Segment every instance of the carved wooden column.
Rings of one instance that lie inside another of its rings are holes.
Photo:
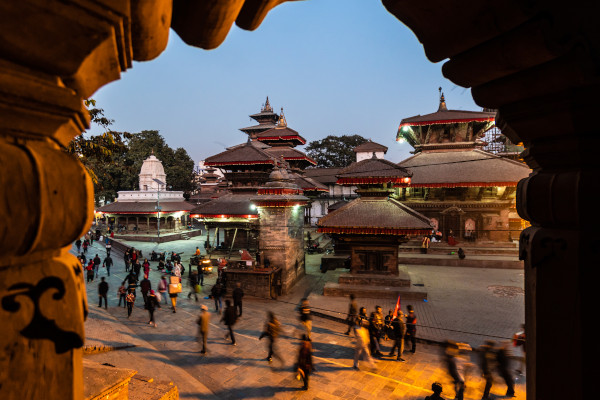
[[[89,229],[93,218],[93,187],[88,174],[76,158],[64,151],[70,140],[89,126],[89,115],[82,102],[103,85],[120,77],[120,72],[131,66],[134,50],[138,61],[155,57],[166,47],[171,11],[171,2],[94,1],[76,0],[27,0],[20,2],[0,2],[0,188],[0,321],[0,389],[3,399],[55,399],[66,400],[83,398],[82,351],[87,304],[82,269],[75,257],[68,252],[72,242]]]

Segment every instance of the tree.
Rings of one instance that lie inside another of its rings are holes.
[[[311,141],[306,148],[307,155],[317,162],[317,167],[332,168],[336,167],[340,168],[348,166],[355,161],[355,154],[353,150],[356,146],[369,141],[360,135],[346,135],[338,136],[330,135],[323,139],[316,141]]]

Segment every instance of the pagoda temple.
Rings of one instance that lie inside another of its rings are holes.
[[[515,195],[517,183],[532,172],[525,164],[481,150],[486,143],[482,141],[486,131],[494,127],[494,112],[449,110],[440,87],[440,102],[437,112],[403,119],[397,133],[397,141],[407,141],[414,149],[415,155],[402,161],[398,165],[407,169],[412,173],[411,186],[397,189],[397,196],[404,204],[430,218],[435,230],[441,231],[443,240],[451,236],[458,241],[510,241],[519,237],[523,221],[518,217],[515,206]]]
[[[319,232],[326,233],[333,237],[336,256],[350,255],[350,273],[340,276],[338,284],[327,283],[324,290],[324,295],[345,295],[352,292],[363,297],[397,297],[399,293],[411,292],[407,273],[398,268],[398,246],[412,237],[430,233],[432,228],[428,218],[413,210],[391,196],[396,188],[407,188],[411,183],[411,174],[407,169],[384,159],[374,157],[357,162],[341,170],[338,176],[338,185],[357,187],[356,192],[360,197],[334,210],[320,219],[317,224]]]
[[[293,148],[307,141],[296,131],[288,127],[283,110],[279,115],[274,113],[268,98],[259,113],[249,116],[259,123],[240,130],[248,135],[248,142],[227,148],[224,152],[207,158],[204,162],[206,166],[221,169],[228,184],[227,189],[228,193],[198,206],[191,213],[191,217],[203,220],[209,232],[213,229],[214,235],[208,240],[212,247],[231,252],[235,249],[246,249],[257,252],[259,248],[258,235],[258,213],[250,200],[268,180],[273,168],[283,162],[291,169],[290,177],[303,191],[306,196],[313,198],[327,191],[326,187],[318,182],[302,175],[302,169],[317,163],[301,151]],[[305,219],[310,219],[310,211],[306,211]]]
[[[119,191],[117,200],[100,208],[96,211],[106,217],[109,224],[113,224],[114,228],[117,232],[117,237],[124,235],[138,234],[158,235],[168,233],[175,233],[186,229],[187,221],[190,210],[195,206],[185,200],[182,191],[168,191],[167,179],[162,162],[156,158],[153,152],[143,163],[139,175],[139,191]],[[179,237],[170,236],[174,240]]]

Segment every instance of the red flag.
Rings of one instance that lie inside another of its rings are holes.
[[[396,318],[398,315],[399,311],[401,311],[401,297],[399,294],[397,301],[393,314],[394,317]]]

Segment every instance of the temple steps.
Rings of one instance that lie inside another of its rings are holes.
[[[370,274],[343,274],[339,276],[338,283],[342,284],[355,286],[360,285],[370,285],[396,287],[410,287],[411,283],[407,273],[401,270],[399,276],[380,275]]]
[[[466,254],[498,255],[518,256],[518,249],[513,247],[497,247],[469,246],[430,246],[427,254],[443,254],[448,255],[453,252],[456,253],[460,247],[464,250]],[[418,246],[399,246],[399,252],[404,253],[420,253],[421,249],[420,245]]]
[[[419,300],[427,300],[427,293],[423,288],[408,286],[381,286],[365,284],[364,285],[352,284],[348,284],[328,282],[324,287],[324,296],[346,296],[353,294],[359,298],[397,299],[400,294],[402,299]]]
[[[488,268],[509,269],[524,269],[523,262],[518,259],[518,256],[494,255],[472,255],[465,250],[466,258],[461,260],[457,255],[425,254],[403,253],[399,253],[398,258],[399,264],[418,265],[429,265],[438,266],[459,267]]]

